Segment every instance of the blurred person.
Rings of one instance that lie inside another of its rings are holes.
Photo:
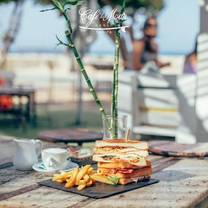
[[[161,62],[158,58],[158,45],[155,40],[157,36],[158,32],[158,25],[157,20],[155,16],[151,16],[145,21],[143,29],[143,38],[139,40],[134,40],[133,43],[133,69],[137,71],[139,71],[144,68],[145,65],[150,62],[154,62],[157,68],[162,68],[167,66],[171,66],[169,62],[165,63]]]
[[[197,70],[197,39],[195,45],[195,46],[193,51],[186,56],[184,66],[183,73],[186,74],[195,74]]]

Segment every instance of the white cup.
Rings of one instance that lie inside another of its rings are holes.
[[[58,148],[51,148],[47,149],[44,149],[41,154],[43,163],[48,170],[53,169],[61,169],[65,167],[67,165],[68,161],[69,160],[67,160],[69,156],[67,151],[66,149]]]

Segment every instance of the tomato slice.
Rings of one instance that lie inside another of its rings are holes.
[[[120,173],[129,174],[133,172],[135,170],[131,169],[121,169],[117,171]]]

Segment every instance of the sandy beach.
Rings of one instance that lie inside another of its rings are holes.
[[[62,54],[24,53],[15,53],[9,55],[7,64],[6,69],[15,73],[16,76],[15,81],[15,85],[27,85],[34,86],[37,90],[37,100],[39,103],[50,102],[60,103],[72,101],[77,101],[77,92],[79,84],[79,79],[78,70],[76,70],[76,66],[77,65],[73,66],[72,61],[67,54]],[[112,70],[105,70],[101,68],[99,70],[94,67],[93,68],[93,64],[101,63],[103,65],[111,65],[113,62],[113,56],[89,56],[89,55],[85,57],[84,61],[87,65],[86,69],[92,79],[94,86],[98,89],[100,98],[107,101],[110,99],[109,91],[111,87]],[[184,57],[179,55],[180,56],[176,56],[165,55],[161,56],[161,60],[167,61],[171,61],[171,67],[166,68],[161,71],[161,73],[168,74],[181,74],[183,65]],[[87,88],[83,81],[84,90],[83,99],[88,101],[92,100],[88,93]]]

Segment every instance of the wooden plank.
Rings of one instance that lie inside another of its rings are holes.
[[[10,191],[6,193],[0,194],[0,201],[9,199],[9,198],[22,194],[26,193],[39,188],[39,185],[38,184],[34,184],[29,186],[28,186],[18,189],[19,190]]]
[[[169,108],[173,108],[177,109],[178,107],[178,103],[177,98],[174,91],[172,90],[163,90],[145,89],[137,92],[137,93],[139,100],[139,104],[140,106],[155,107]]]
[[[35,172],[29,171],[18,171],[13,168],[15,167],[7,169],[1,170],[0,171],[1,188],[0,191],[0,200],[5,199],[18,194],[24,192],[24,190],[28,190],[28,186],[29,187],[33,186],[32,191],[34,188],[38,188],[37,183],[38,182],[42,180],[49,179],[47,178],[51,177],[51,174],[40,174]]]
[[[30,173],[31,175],[31,171],[19,171],[15,170],[15,169],[13,166],[5,169],[1,169],[0,172],[0,183],[1,187],[0,192],[1,194],[2,188],[2,184],[6,183],[13,180],[17,178],[20,178],[28,176]]]
[[[167,158],[161,161],[159,161],[155,163],[154,162],[152,166],[153,170],[153,173],[156,173],[174,164],[178,162],[180,160],[173,158]]]
[[[159,74],[152,72],[149,72],[145,73],[140,73],[138,77],[138,81],[140,86],[142,86],[146,88],[152,88],[154,87],[155,89],[160,88],[158,89],[165,88],[175,88],[176,86],[176,82],[177,76],[175,75],[164,75],[157,73]]]
[[[151,161],[153,162],[159,160],[163,158],[163,156],[155,155],[150,155],[148,156]]]
[[[17,171],[13,168],[9,168],[9,169],[1,170],[1,174],[0,175],[4,175],[9,176],[9,175],[13,176],[11,177],[9,182],[5,182],[1,187],[0,194],[0,200],[7,200],[12,197],[17,197],[15,196],[21,195],[28,194],[26,193],[40,188],[37,184],[37,182],[48,179],[51,175],[52,174],[44,175],[46,174],[33,173],[26,171],[28,172]],[[173,163],[169,163],[169,161],[173,160],[173,158],[166,158],[159,156],[150,156],[151,159],[153,163],[153,170],[158,171],[165,167]],[[28,184],[28,181],[30,181],[30,184]]]
[[[138,85],[138,89],[148,89],[161,90],[173,90],[177,88],[171,87],[167,87],[153,86],[146,86]]]
[[[144,125],[155,126],[159,126],[163,127],[163,129],[170,127],[173,129],[177,127],[179,121],[179,117],[177,113],[171,113],[163,112],[151,111],[147,113],[143,112],[140,112],[141,119],[141,123]]]
[[[89,200],[85,197],[57,190],[44,187],[42,187],[37,189],[11,198],[7,200],[1,201],[0,202],[0,207],[9,208],[13,207],[18,208],[34,207],[37,208],[55,208],[59,207],[62,208],[69,207],[73,207],[78,204],[82,203],[85,204]]]
[[[106,199],[96,201],[85,198],[80,198],[74,202],[73,200],[79,196],[73,195],[71,202],[71,195],[51,189],[41,188],[22,194],[0,202],[0,205],[7,207],[15,206],[18,207],[28,207],[33,205],[35,207],[53,207],[57,206],[57,200],[59,207],[96,207],[165,207],[187,207],[194,206],[202,202],[208,195],[208,161],[204,160],[187,160],[182,160],[160,172],[154,175],[154,177],[160,179],[161,183],[139,190],[137,190]],[[165,164],[173,158],[164,158],[162,161],[158,160],[158,165],[162,163]],[[43,196],[43,200],[37,201],[36,197],[47,193],[47,197]]]
[[[0,169],[3,169],[8,168],[13,166],[13,163],[12,162],[8,162],[1,164],[0,162]]]
[[[186,159],[180,161],[173,165],[154,175],[153,177],[160,179],[160,183],[156,184],[152,186],[130,192],[105,199],[94,201],[84,207],[87,208],[95,208],[102,207],[113,208],[117,207],[122,208],[130,207],[133,208],[137,208],[141,207],[144,208],[176,208],[193,207],[203,202],[208,196],[208,161],[204,160]],[[208,207],[207,203],[205,207]]]
[[[13,138],[9,137],[7,137],[0,135],[0,164],[2,164],[7,163],[12,161],[13,155],[14,153]]]

